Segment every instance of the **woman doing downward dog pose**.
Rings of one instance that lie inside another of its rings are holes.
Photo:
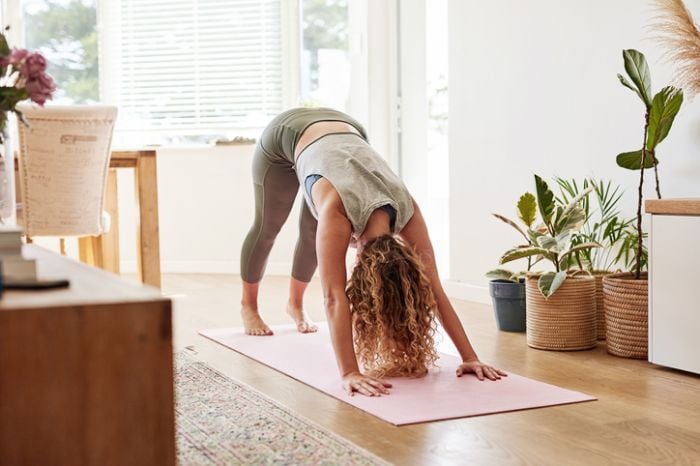
[[[347,114],[324,108],[298,108],[281,113],[263,131],[254,155],[253,172],[256,208],[255,221],[243,244],[241,262],[243,284],[242,315],[246,332],[251,335],[272,335],[271,331],[258,314],[257,297],[267,258],[277,235],[290,212],[300,184],[305,198],[300,216],[299,237],[295,250],[287,309],[301,333],[315,332],[317,328],[302,309],[304,292],[318,264],[332,343],[345,390],[371,396],[386,394],[391,385],[380,379],[385,376],[421,377],[437,359],[434,341],[437,318],[459,351],[463,362],[456,370],[457,376],[472,372],[480,379],[499,380],[505,373],[479,360],[440,282],[426,225],[420,210],[403,183],[368,143],[365,129]],[[348,282],[344,258],[350,245],[358,247],[356,263]],[[360,372],[358,359],[365,371]]]

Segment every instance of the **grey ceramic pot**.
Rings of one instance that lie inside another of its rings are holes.
[[[493,280],[489,282],[489,289],[492,300],[496,318],[498,329],[502,331],[513,332],[526,332],[526,310],[525,287],[524,280],[517,283],[504,280]]]

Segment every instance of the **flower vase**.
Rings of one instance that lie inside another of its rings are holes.
[[[15,167],[14,152],[10,132],[6,124],[2,130],[2,142],[0,145],[0,223],[7,225],[16,225],[16,220],[15,178]]]

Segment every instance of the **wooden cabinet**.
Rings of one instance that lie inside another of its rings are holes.
[[[700,200],[687,199],[685,200],[664,200],[646,201],[646,211],[651,214],[650,245],[649,323],[649,360],[654,363],[700,374],[700,279]]]
[[[6,291],[0,300],[0,465],[175,465],[175,448],[172,339],[171,334],[171,302],[154,288],[129,283],[112,274],[77,263],[29,244],[24,255],[36,258],[41,278],[69,278],[71,288],[40,291]]]

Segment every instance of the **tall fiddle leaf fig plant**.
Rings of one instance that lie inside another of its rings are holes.
[[[631,49],[623,51],[624,66],[627,76],[617,75],[622,85],[630,89],[640,98],[645,108],[643,141],[641,149],[634,151],[622,153],[617,156],[617,164],[621,167],[632,170],[639,170],[639,174],[636,235],[637,241],[634,271],[636,279],[640,279],[643,263],[643,253],[642,210],[644,175],[646,169],[654,168],[657,198],[661,198],[658,173],[658,166],[659,162],[656,153],[657,146],[668,136],[674,120],[683,102],[683,93],[681,89],[671,86],[664,87],[657,94],[652,96],[650,71],[644,54],[636,50]]]
[[[578,232],[586,220],[585,210],[581,206],[581,202],[593,190],[592,186],[584,190],[567,204],[563,204],[557,200],[545,181],[540,177],[535,175],[537,207],[540,215],[542,224],[534,228],[529,227],[526,234],[529,239],[529,244],[509,250],[501,257],[500,264],[527,257],[534,257],[535,261],[546,260],[553,265],[554,271],[547,272],[541,275],[538,280],[538,287],[545,298],[549,297],[557,291],[567,278],[567,270],[570,263],[570,256],[579,251],[601,246],[595,242],[586,242],[578,244],[572,244],[572,234]]]

